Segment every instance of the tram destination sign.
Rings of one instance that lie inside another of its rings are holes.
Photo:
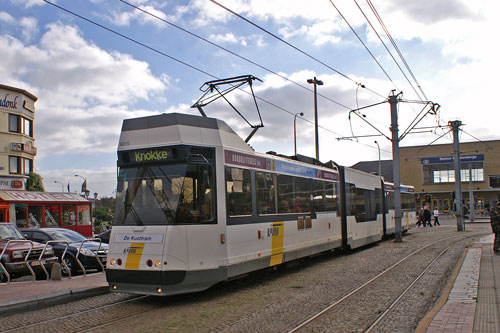
[[[121,161],[125,163],[153,163],[169,161],[175,159],[174,152],[172,148],[149,148],[147,149],[136,150],[130,151],[121,151]]]

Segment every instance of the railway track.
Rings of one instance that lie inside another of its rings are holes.
[[[435,241],[419,248],[397,262],[372,278],[352,290],[345,295],[309,317],[287,331],[288,333],[292,333],[304,330],[314,329],[314,325],[319,321],[323,320],[322,317],[329,316],[334,316],[334,313],[340,305],[350,299],[363,293],[369,286],[373,285],[380,280],[387,277],[388,273],[393,273],[401,265],[408,262],[416,255],[426,250],[436,251],[432,247],[439,244],[442,249],[442,242],[452,240],[446,247],[433,256],[428,264],[421,268],[417,276],[412,279],[402,291],[395,295],[391,295],[392,299],[390,303],[386,305],[384,310],[379,314],[375,314],[376,317],[371,322],[364,332],[371,332],[376,330],[383,319],[387,317],[389,313],[393,310],[402,299],[422,278],[438,261],[450,248],[452,245],[472,237],[476,237],[476,235],[470,236],[459,236],[446,237]],[[374,316],[372,313],[370,316]]]

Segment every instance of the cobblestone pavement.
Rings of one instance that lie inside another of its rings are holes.
[[[335,301],[407,255],[426,244],[443,240],[414,256],[410,264],[404,264],[364,293],[341,305],[330,315],[326,314],[318,323],[302,331],[329,332],[352,332],[363,331],[388,304],[394,295],[406,287],[411,281],[431,259],[449,245],[448,250],[389,314],[374,331],[383,332],[414,332],[420,321],[433,307],[467,247],[481,236],[491,232],[488,224],[468,225],[465,232],[457,232],[456,226],[443,223],[441,227],[427,228],[414,228],[398,243],[388,240],[345,254],[324,255],[309,259],[298,266],[254,273],[242,279],[217,285],[202,293],[169,297],[147,297],[136,301],[92,311],[96,307],[127,299],[128,295],[115,294],[91,298],[42,310],[13,315],[0,319],[0,328],[19,327],[13,324],[36,318],[45,318],[62,314],[78,313],[63,319],[26,328],[23,332],[36,331],[71,332],[93,327],[110,323],[104,330],[111,332],[163,332],[167,331],[188,332],[286,332],[303,320]]]

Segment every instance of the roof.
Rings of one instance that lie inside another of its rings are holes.
[[[86,199],[75,193],[51,192],[41,192],[19,191],[0,191],[0,202],[4,201],[7,202],[24,202],[28,201],[43,202],[75,202],[90,203],[90,201]]]
[[[14,87],[1,84],[0,85],[0,89],[3,89],[17,92],[25,95],[32,99],[36,102],[38,99],[36,96],[27,91],[26,90]]]

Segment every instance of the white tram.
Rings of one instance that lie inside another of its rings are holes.
[[[170,295],[204,290],[212,285],[250,272],[330,250],[355,248],[381,239],[384,235],[384,224],[382,184],[379,177],[356,170],[339,166],[332,162],[324,165],[312,159],[306,162],[274,154],[258,154],[221,120],[211,118],[181,114],[164,114],[157,116],[124,120],[118,148],[118,183],[114,226],[111,234],[106,275],[111,291],[155,295]]]
[[[413,223],[417,222],[416,213],[417,209],[414,191],[414,186],[402,185],[400,187],[402,216],[401,222],[402,231],[406,232],[411,229]],[[385,198],[384,197],[386,224],[385,222],[386,229],[385,233],[389,235],[395,233],[395,226],[394,195],[394,184],[392,183],[384,182],[384,186]]]

